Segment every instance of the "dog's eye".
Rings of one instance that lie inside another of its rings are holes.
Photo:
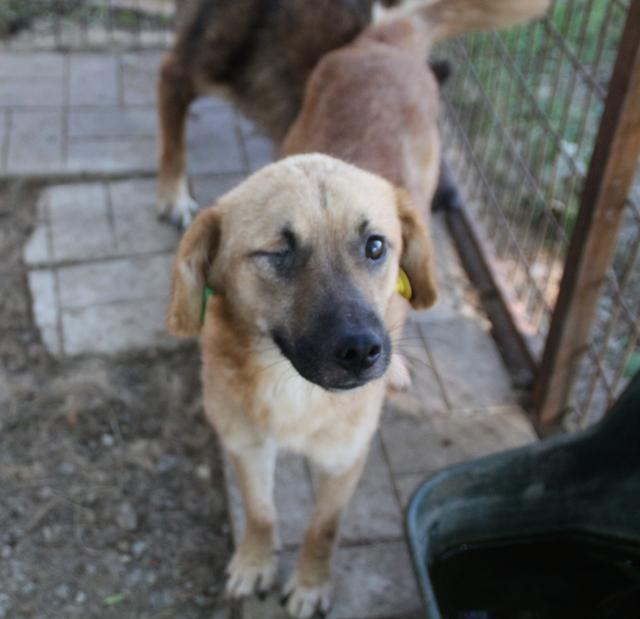
[[[384,237],[377,235],[373,235],[368,238],[366,242],[365,251],[366,257],[371,260],[376,261],[380,260],[385,254],[386,246]]]

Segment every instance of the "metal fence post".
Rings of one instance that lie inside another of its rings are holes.
[[[565,409],[575,371],[576,362],[586,347],[601,285],[612,259],[628,193],[635,175],[640,146],[640,0],[631,0],[606,101],[582,194],[579,214],[569,246],[560,288],[533,393],[534,409],[538,420],[544,424],[555,421]]]

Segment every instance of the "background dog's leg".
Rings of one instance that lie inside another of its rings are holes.
[[[196,97],[195,89],[191,78],[178,67],[173,57],[170,55],[165,58],[160,70],[158,84],[158,105],[160,125],[160,146],[158,208],[159,216],[168,218],[171,222],[182,228],[187,227],[198,207],[189,192],[186,174],[185,123],[187,111],[190,104]]]
[[[273,501],[274,476],[276,457],[276,445],[270,441],[231,454],[230,458],[234,466],[242,493],[245,513],[245,529],[244,538],[236,550],[227,569],[228,576],[226,591],[230,597],[241,597],[253,594],[266,595],[273,583],[277,572],[276,545],[276,513]]]
[[[341,514],[352,494],[361,474],[366,458],[366,451],[349,470],[336,474],[319,471],[319,479],[315,511],[310,525],[306,533],[295,570],[284,590],[287,611],[294,617],[301,619],[311,617],[317,610],[322,614],[329,612],[331,600],[331,565],[333,552],[337,541]]]

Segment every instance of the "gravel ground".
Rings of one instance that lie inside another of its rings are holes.
[[[149,351],[142,354],[80,359],[59,363],[49,357],[41,343],[31,315],[29,294],[21,252],[33,224],[36,187],[16,184],[0,186],[0,619],[54,618],[216,618],[222,611],[223,570],[229,556],[230,542],[219,452],[213,435],[202,415],[198,374],[199,362],[196,345],[189,342],[172,352]]]

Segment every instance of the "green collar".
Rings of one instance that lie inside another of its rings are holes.
[[[209,297],[214,296],[216,294],[213,288],[206,286],[204,288],[203,286],[202,297],[201,314],[200,319],[201,325],[204,325],[206,313],[207,305]]]

